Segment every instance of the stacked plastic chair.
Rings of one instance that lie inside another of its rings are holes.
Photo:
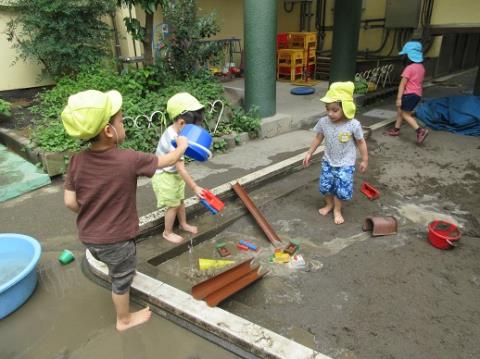
[[[316,59],[317,33],[313,32],[290,32],[286,33],[279,33],[277,36],[277,80],[287,80],[293,82],[303,79],[308,80],[315,73]]]

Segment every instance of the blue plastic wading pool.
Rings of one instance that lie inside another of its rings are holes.
[[[41,247],[37,240],[31,237],[25,235],[10,233],[0,234],[0,319],[4,318],[23,304],[30,296],[36,287],[37,281],[37,276],[35,268],[40,258],[41,252]]]

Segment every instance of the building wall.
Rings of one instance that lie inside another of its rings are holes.
[[[7,41],[5,35],[0,35],[0,50],[2,54],[0,58],[0,63],[5,70],[0,83],[0,91],[33,87],[49,84],[52,82],[45,80],[39,80],[40,66],[29,61],[25,62],[21,61],[12,66],[12,62],[16,56],[16,52]],[[211,12],[215,12],[221,28],[220,32],[212,39],[221,39],[234,37],[241,38],[243,48],[243,12],[244,0],[230,0],[226,1],[212,0],[198,0],[199,11],[200,15]],[[435,0],[432,15],[432,25],[465,24],[480,25],[480,1],[476,0]],[[139,41],[133,41],[131,37],[127,32],[123,23],[123,18],[129,16],[128,9],[124,8],[117,12],[116,21],[119,37],[121,53],[124,58],[142,54],[142,46]],[[283,6],[284,0],[277,0],[277,32],[299,31],[299,22],[300,5],[296,3],[292,12],[287,14]],[[360,29],[359,46],[360,51],[377,49],[381,44],[385,31],[384,29],[365,29]],[[386,0],[363,0],[362,20],[385,17]],[[326,28],[333,26],[333,16],[334,0],[327,0],[326,6],[325,23]],[[4,29],[6,24],[14,13],[0,6],[0,29]],[[433,45],[427,56],[434,57],[438,56],[441,46],[442,40],[440,36],[435,38]],[[390,35],[389,40],[381,54],[386,55],[393,49],[391,53],[395,55],[398,51]],[[322,49],[327,50],[331,49],[332,39],[332,31],[326,31]],[[144,14],[142,10],[133,8],[132,17],[138,17],[140,21],[144,22]],[[155,26],[163,23],[160,9],[155,15]],[[315,17],[311,19],[311,31],[315,31]],[[312,9],[315,14],[316,1],[312,1]],[[161,36],[157,27],[156,37]],[[238,55],[234,62],[240,62]],[[111,19],[105,20],[111,24]]]
[[[480,25],[480,1],[476,0],[435,0],[431,21],[432,25],[442,25],[463,24]]]
[[[2,68],[2,75],[0,81],[0,91],[13,90],[47,85],[53,82],[50,80],[40,78],[42,71],[42,66],[31,61],[18,60],[14,65],[13,63],[17,55],[16,50],[12,48],[12,43],[8,42],[6,36],[3,32],[6,27],[6,25],[14,15],[12,11],[4,8],[0,8],[0,28],[2,32],[0,35],[0,68]]]

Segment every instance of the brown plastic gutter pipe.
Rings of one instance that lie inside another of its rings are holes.
[[[278,236],[274,230],[260,211],[255,205],[242,186],[238,182],[231,187],[245,205],[245,206],[254,218],[258,224],[272,244],[276,245],[276,242],[281,242],[281,240]]]
[[[260,268],[258,264],[252,265],[253,258],[250,258],[231,268],[192,287],[192,295],[195,299],[207,301],[206,302],[208,306],[213,307],[217,305],[225,299],[254,282],[263,277],[267,272],[260,273]]]

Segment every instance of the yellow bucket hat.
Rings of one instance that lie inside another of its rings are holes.
[[[107,124],[112,116],[116,114],[121,109],[122,103],[122,95],[116,90],[105,92],[94,90],[87,90],[72,95],[68,98],[68,102],[61,114],[61,118],[66,132],[72,137],[84,140],[88,140],[98,135]]]
[[[353,102],[354,83],[350,81],[345,82],[335,82],[331,84],[329,89],[323,98],[320,99],[321,102],[328,103],[341,102],[343,111],[345,115],[348,119],[352,119],[355,116],[356,108],[354,101]]]
[[[178,93],[173,96],[168,100],[167,105],[167,112],[171,120],[173,120],[179,115],[186,112],[192,111],[196,111],[205,107],[193,96],[185,92],[181,92],[183,93]]]

